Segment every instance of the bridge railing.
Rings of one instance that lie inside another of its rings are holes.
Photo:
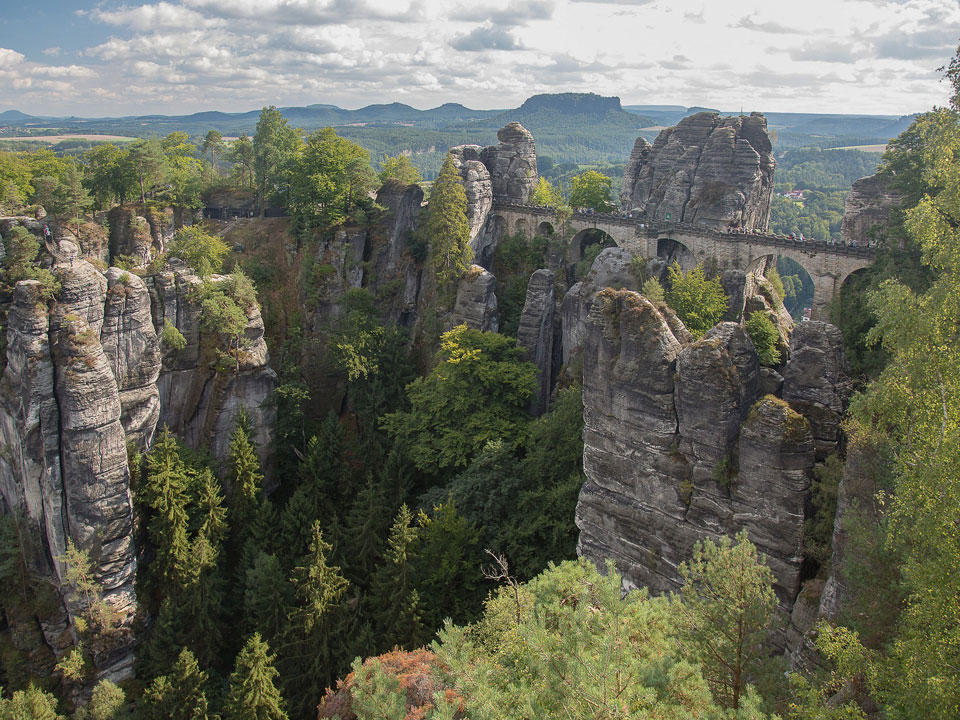
[[[787,236],[766,233],[760,234],[749,232],[726,232],[713,228],[687,223],[677,223],[626,216],[618,213],[581,213],[575,212],[571,219],[586,220],[595,223],[604,223],[635,226],[648,237],[659,236],[666,238],[674,234],[692,235],[708,239],[734,243],[747,242],[808,251],[819,251],[856,257],[873,258],[876,253],[875,248],[866,246],[856,246],[838,242],[793,239]],[[519,212],[541,216],[555,217],[556,208],[518,203],[495,202],[491,210]]]

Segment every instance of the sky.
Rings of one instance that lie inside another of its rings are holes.
[[[946,104],[949,94],[939,69],[951,60],[960,41],[960,0],[393,0],[163,0],[159,2],[66,0],[0,0],[0,111],[14,109],[37,115],[106,116],[191,113],[204,110],[245,111],[262,107],[327,103],[351,109],[374,103],[401,102],[423,109],[454,101],[476,109],[511,108],[538,92],[589,92],[619,96],[624,104],[698,105],[729,111],[827,112],[902,115]]]

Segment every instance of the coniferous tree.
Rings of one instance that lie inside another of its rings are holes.
[[[293,717],[304,717],[313,712],[325,689],[333,683],[337,672],[332,651],[331,637],[334,629],[332,621],[339,603],[349,584],[340,573],[340,568],[327,564],[331,546],[324,541],[319,521],[314,521],[311,530],[311,541],[309,551],[302,564],[293,570],[292,577],[296,604],[289,614],[287,629],[280,651],[284,691]]]
[[[430,253],[439,286],[443,287],[463,276],[473,261],[473,254],[470,244],[470,230],[466,215],[467,203],[465,191],[452,157],[448,154],[441,168],[439,175],[432,185],[424,230],[430,249]]]
[[[142,713],[144,720],[207,720],[209,711],[207,693],[208,675],[200,669],[195,657],[188,649],[184,648],[168,674],[156,677],[143,694]]]
[[[252,429],[249,416],[244,408],[238,414],[235,430],[231,440],[228,461],[228,475],[230,483],[230,518],[236,547],[242,547],[243,542],[249,534],[261,501],[263,475],[260,470],[260,464],[255,445],[252,440]]]
[[[423,638],[424,633],[420,617],[419,596],[413,585],[413,571],[411,563],[414,548],[418,535],[418,528],[412,525],[413,516],[405,503],[399,510],[391,527],[383,562],[374,574],[370,599],[371,610],[375,617],[378,630],[377,634],[384,646],[388,648],[395,644],[404,647],[415,647]]]
[[[292,589],[285,576],[280,561],[274,556],[261,551],[246,571],[243,589],[243,626],[247,632],[255,632],[260,634],[266,642],[274,644],[286,625],[288,609],[292,602]]]
[[[383,540],[386,530],[384,519],[389,517],[389,509],[382,486],[369,475],[365,486],[358,494],[346,518],[345,531],[347,570],[356,583],[366,588],[382,553]]]
[[[287,715],[284,709],[284,702],[276,683],[279,674],[273,666],[273,657],[269,652],[269,647],[256,632],[246,643],[237,658],[235,668],[230,678],[230,689],[224,707],[224,720],[286,720]]]

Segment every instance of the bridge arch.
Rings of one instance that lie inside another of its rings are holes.
[[[536,234],[543,237],[549,237],[555,235],[555,230],[553,224],[546,221],[544,221],[539,223]]]
[[[663,261],[667,267],[676,261],[679,264],[683,272],[688,272],[696,267],[698,263],[694,249],[679,241],[665,237],[657,240],[657,257]]]
[[[590,245],[598,245],[603,249],[615,247],[618,245],[615,239],[606,232],[598,228],[586,228],[575,235],[572,241],[572,247],[576,253],[578,259],[583,260]]]
[[[528,237],[531,237],[530,226],[528,222],[525,218],[517,218],[515,222],[514,232],[517,234],[523,234]]]

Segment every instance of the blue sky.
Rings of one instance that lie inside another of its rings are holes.
[[[953,0],[578,0],[198,0],[121,1],[5,0],[0,22],[0,111],[15,108],[33,114],[90,116],[256,109],[265,104],[298,105],[329,103],[352,108],[375,102],[399,101],[423,108],[456,101],[475,108],[510,108],[539,92],[588,91],[620,96],[625,104],[668,103],[748,110],[906,114],[946,103],[948,94],[937,69],[951,59],[960,41],[960,2]]]

